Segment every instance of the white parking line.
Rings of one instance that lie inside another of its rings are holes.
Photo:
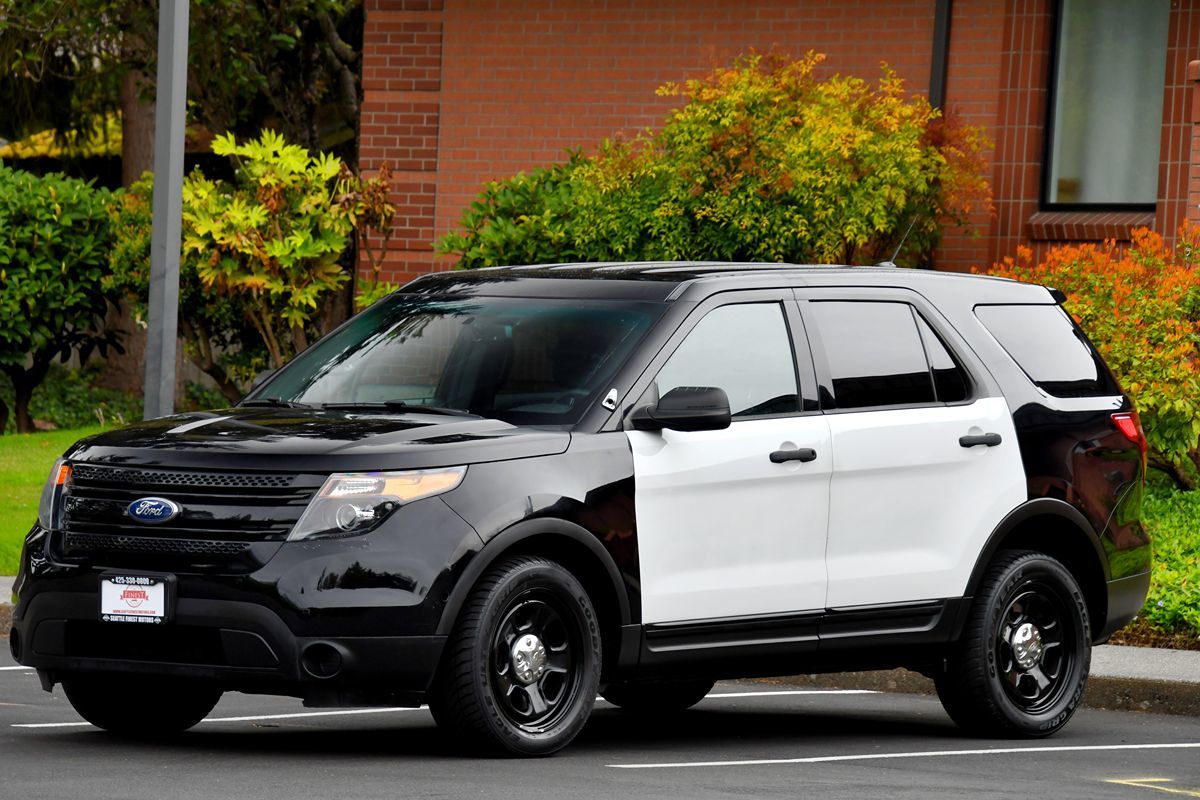
[[[825,695],[852,695],[875,694],[879,692],[872,690],[860,690],[821,689],[817,690],[795,690],[761,691],[717,693],[707,695],[705,700],[728,698],[776,696]]]
[[[235,722],[354,715],[412,711],[419,709],[400,707],[389,707],[385,708],[351,709],[311,712],[302,712],[283,714],[207,718],[201,721],[205,723],[224,722]],[[847,694],[874,694],[869,690],[784,690],[717,693],[708,695],[704,700],[773,696],[826,695]],[[79,721],[71,722],[41,723],[25,723],[11,724],[12,728],[54,728],[87,727],[90,723]]]
[[[808,764],[837,762],[986,755],[1099,751],[1166,749],[1200,749],[1200,742],[1168,743],[1041,747],[1024,747],[960,750],[948,750],[890,753],[880,753],[773,759],[619,764],[609,764],[605,766],[621,769],[660,769]]]
[[[357,715],[415,711],[420,709],[405,707],[386,707],[384,708],[350,709],[328,711],[279,714],[206,718],[200,722],[204,723],[255,721],[334,716]],[[20,728],[46,728],[87,727],[91,723],[83,722],[61,722],[59,723],[28,723],[12,724],[11,727]]]
[[[6,666],[0,667],[0,671],[18,671],[22,670],[27,671],[33,671],[33,668],[18,665],[16,666]]]

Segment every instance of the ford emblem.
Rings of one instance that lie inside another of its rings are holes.
[[[154,497],[147,497],[133,501],[127,508],[127,514],[136,521],[149,524],[159,524],[167,522],[177,516],[181,510],[179,505],[170,500]]]

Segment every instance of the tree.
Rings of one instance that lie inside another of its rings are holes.
[[[465,268],[513,259],[554,260],[562,253],[585,260],[694,259],[866,263],[887,259],[908,230],[903,263],[921,264],[936,246],[944,223],[965,223],[973,207],[990,203],[982,162],[983,132],[947,120],[921,96],[908,96],[900,79],[885,66],[877,83],[840,75],[818,80],[815,70],[824,57],[812,53],[796,61],[750,54],[700,80],[663,86],[658,94],[683,99],[683,105],[669,113],[661,129],[630,141],[607,141],[590,157],[575,157],[565,165],[490,185],[463,218],[465,232],[444,237],[438,249],[459,255]]]
[[[106,268],[110,236],[106,209],[107,193],[84,182],[55,174],[40,177],[0,165],[0,368],[12,382],[14,390],[14,414],[18,432],[34,430],[28,407],[34,389],[41,383],[55,358],[66,360],[77,350],[84,358],[92,347],[114,344],[113,336],[101,331],[110,295],[100,284]],[[0,400],[0,433],[5,429],[10,409]]]
[[[352,43],[362,37],[359,0],[191,0],[188,87],[190,114],[212,132],[256,132],[271,118],[288,139],[313,149],[355,138],[358,122],[359,52]],[[0,100],[9,112],[0,119],[0,136],[12,139],[52,126],[67,139],[96,127],[106,115],[122,110],[126,124],[123,140],[123,158],[129,161],[126,185],[148,166],[145,127],[153,122],[151,114],[137,113],[138,106],[152,103],[157,53],[157,4],[148,0],[10,0],[0,10]],[[318,128],[317,119],[326,119],[324,129]]]

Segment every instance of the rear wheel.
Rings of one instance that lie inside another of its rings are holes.
[[[525,756],[548,755],[566,746],[578,735],[590,715],[597,691],[601,662],[601,639],[595,612],[586,591],[570,573],[557,563],[537,557],[518,557],[505,561],[486,574],[473,590],[451,636],[429,700],[436,722],[476,749]]]
[[[947,669],[935,678],[938,695],[951,718],[963,728],[985,736],[1045,737],[1061,729],[1077,709],[1086,686],[1091,656],[1089,617],[1085,599],[1076,581],[1060,562],[1040,553],[1005,551],[998,556],[982,582],[963,635],[947,662]]]
[[[678,712],[688,709],[706,697],[716,683],[710,679],[689,680],[676,680],[621,682],[609,684],[601,694],[604,699],[628,712],[639,713],[665,713]]]
[[[222,691],[214,686],[181,679],[120,675],[81,675],[63,678],[62,685],[70,704],[86,721],[102,729],[125,736],[147,737],[178,733],[193,727],[210,713],[221,697]]]

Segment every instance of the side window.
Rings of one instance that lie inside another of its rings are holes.
[[[656,381],[660,396],[679,386],[721,387],[728,395],[732,414],[737,418],[798,412],[798,388],[791,343],[782,306],[777,303],[748,303],[720,307],[708,313],[691,331],[659,372]]]
[[[1116,396],[1121,393],[1100,358],[1070,317],[1058,305],[996,305],[975,307],[976,316],[1035,384],[1049,394],[1060,397]]]
[[[936,399],[929,366],[911,307],[901,302],[814,301],[808,304],[808,313],[816,322],[831,376],[837,408],[859,408],[890,405],[933,403]]]
[[[952,403],[964,401],[968,395],[968,383],[965,375],[955,361],[942,341],[922,317],[916,313],[917,324],[929,363],[935,390],[936,398],[939,402]]]

